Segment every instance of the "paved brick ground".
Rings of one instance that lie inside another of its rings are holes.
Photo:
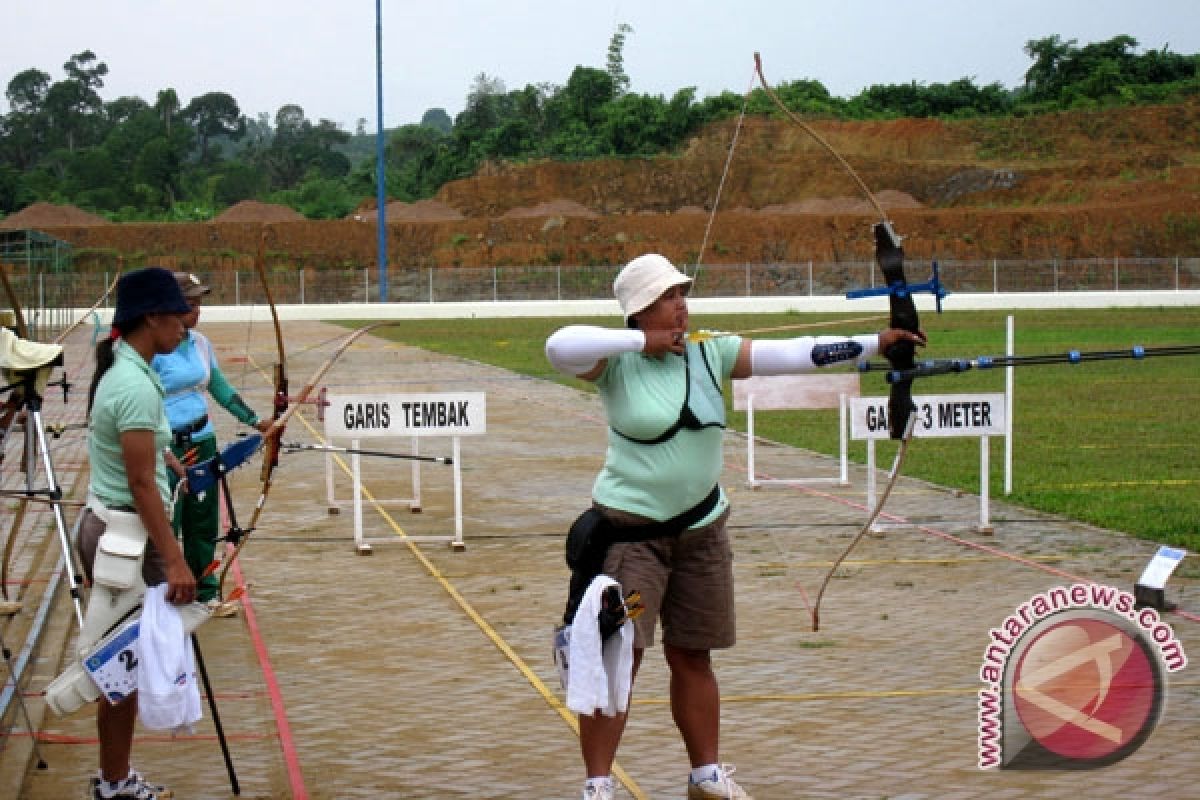
[[[391,540],[366,558],[353,552],[350,514],[328,515],[321,455],[286,454],[259,527],[240,560],[250,599],[244,616],[207,623],[200,634],[245,798],[293,798],[293,767],[311,798],[575,798],[582,775],[577,743],[550,658],[550,635],[566,593],[561,533],[583,503],[602,456],[603,430],[594,396],[366,337],[326,378],[331,390],[487,391],[489,435],[463,440],[466,551],[402,536],[450,534],[452,499],[446,468],[428,467],[422,473],[424,510],[367,508],[368,535]],[[978,671],[989,630],[1035,593],[1070,581],[1045,568],[1129,588],[1154,547],[1121,535],[994,503],[995,536],[948,532],[939,520],[866,538],[827,589],[820,633],[810,631],[809,605],[825,570],[863,523],[864,470],[853,468],[849,489],[744,489],[744,440],[728,436],[726,485],[733,498],[740,644],[715,658],[724,696],[722,758],[738,766],[738,779],[759,798],[944,798],[1194,796],[1200,725],[1200,695],[1189,669],[1173,676],[1164,719],[1144,748],[1117,765],[1088,772],[982,772],[976,768]],[[630,778],[620,797],[680,798],[688,766],[667,706],[666,672],[657,649],[647,655],[618,763]],[[138,766],[174,787],[179,798],[224,798],[231,794],[208,718],[194,735],[173,740],[141,731],[134,752]],[[19,796],[38,800],[78,796],[94,762],[92,714],[88,709],[65,719],[44,718],[39,742],[51,769],[25,769]],[[245,325],[205,327],[220,347],[227,374],[260,410],[270,405],[264,366],[273,360],[265,326],[251,336],[249,362]],[[935,505],[953,519],[977,516],[978,499],[902,479],[887,509],[900,518]],[[293,387],[299,385],[325,352],[311,347],[338,333],[329,325],[288,324]],[[759,451],[759,470],[776,474],[831,474],[832,461],[788,448],[765,446]],[[409,494],[407,463],[370,461],[363,479],[375,499],[402,498]],[[234,500],[245,522],[257,494],[256,469],[235,473]],[[1172,583],[1185,608],[1198,607],[1195,578]],[[1197,641],[1198,624],[1173,616],[1174,629],[1186,647]],[[33,678],[36,691],[55,675],[58,663],[47,655]],[[312,441],[314,433],[297,419],[286,438]],[[0,768],[17,756],[18,748],[4,748]],[[449,442],[429,442],[423,449],[448,452]],[[1019,563],[980,546],[1027,558]]]

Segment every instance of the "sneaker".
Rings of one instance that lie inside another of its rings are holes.
[[[615,796],[615,788],[613,783],[610,779],[606,781],[601,781],[594,783],[585,784],[582,796],[583,800],[614,800]]]
[[[169,800],[174,797],[172,791],[164,786],[147,782],[142,775],[135,770],[132,770],[125,780],[114,785],[105,781],[99,776],[93,777],[91,781],[91,791],[88,797],[92,800]]]
[[[698,782],[694,782],[689,779],[687,793],[688,800],[753,800],[731,777],[737,768],[731,765],[721,765],[711,778]]]

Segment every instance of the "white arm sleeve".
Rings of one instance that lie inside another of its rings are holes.
[[[878,354],[878,334],[868,334],[849,337],[823,336],[815,337],[810,336],[779,340],[775,339],[753,340],[751,346],[751,374],[758,376],[779,375],[813,371],[821,367],[866,359]]]
[[[645,347],[645,336],[643,332],[633,329],[611,329],[594,326],[570,325],[555,331],[546,341],[545,350],[550,363],[561,372],[574,376],[590,372],[600,360],[625,352],[639,352]]]

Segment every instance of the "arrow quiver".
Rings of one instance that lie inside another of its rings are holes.
[[[877,260],[889,289],[890,327],[903,329],[915,333],[919,332],[919,319],[917,310],[904,273],[904,253],[897,236],[888,222],[878,222],[874,227]],[[889,432],[892,439],[902,439],[909,415],[915,410],[911,394],[912,378],[892,383],[889,396],[888,409]],[[883,354],[894,371],[911,370],[915,365],[915,343],[903,341],[895,344]]]

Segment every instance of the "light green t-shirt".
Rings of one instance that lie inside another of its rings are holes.
[[[91,492],[108,507],[133,506],[133,501],[122,455],[120,439],[121,432],[136,430],[153,430],[155,435],[155,480],[165,505],[170,501],[170,493],[163,450],[171,442],[171,432],[164,408],[164,390],[156,374],[134,349],[119,339],[114,352],[114,362],[98,383],[90,416],[88,444]]]
[[[597,503],[660,521],[667,520],[699,504],[717,483],[723,467],[722,428],[680,429],[670,440],[656,444],[638,444],[618,435],[613,428],[637,439],[653,439],[668,429],[677,421],[687,391],[686,368],[683,357],[671,353],[660,359],[640,353],[625,353],[609,358],[605,369],[596,383],[610,425],[605,463],[593,486],[593,498]],[[733,371],[742,340],[738,336],[713,338],[701,344],[714,375],[724,385]],[[696,525],[705,525],[725,510],[728,504],[724,494],[714,511]],[[704,363],[695,358],[690,368],[694,371],[705,371]]]

